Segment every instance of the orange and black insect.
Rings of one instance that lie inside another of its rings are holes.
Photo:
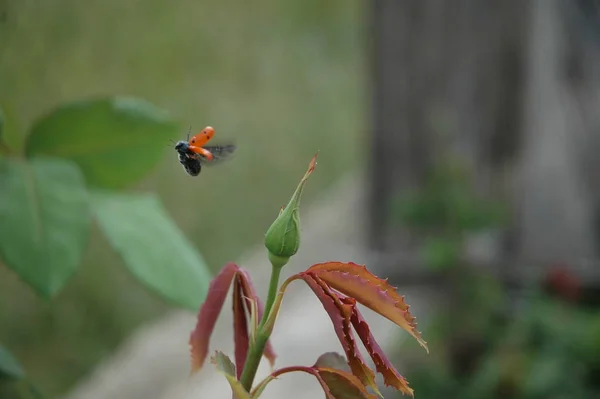
[[[234,152],[236,148],[234,144],[220,145],[205,146],[213,137],[215,132],[212,127],[208,126],[201,131],[190,138],[188,133],[187,141],[182,140],[175,143],[175,149],[178,154],[179,161],[182,165],[187,173],[192,176],[197,176],[201,171],[203,165],[211,165],[216,164],[230,156]]]

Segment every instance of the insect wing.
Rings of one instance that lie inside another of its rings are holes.
[[[204,157],[198,154],[198,158],[203,165],[212,165],[220,163],[225,160],[229,159],[236,149],[236,146],[232,144],[226,145],[220,145],[204,146],[203,148],[210,152],[213,156],[213,160],[210,161]]]
[[[189,144],[198,147],[202,147],[206,144],[211,140],[215,133],[214,128],[207,126],[203,130],[196,134],[191,137],[188,136],[188,140]],[[191,132],[191,127],[190,130]]]

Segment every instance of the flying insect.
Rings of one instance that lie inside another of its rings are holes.
[[[197,176],[201,173],[202,166],[207,165],[207,166],[216,164],[223,160],[227,159],[235,150],[236,146],[232,144],[220,145],[213,145],[207,146],[206,144],[213,138],[215,131],[213,127],[208,126],[190,138],[189,133],[187,139],[176,142],[174,148],[178,154],[178,158],[185,171],[191,176]]]

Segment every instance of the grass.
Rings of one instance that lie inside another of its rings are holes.
[[[183,122],[198,129],[210,124],[216,128],[218,139],[235,141],[239,148],[234,160],[216,168],[206,169],[199,178],[192,179],[183,172],[172,149],[165,147],[164,162],[133,190],[157,191],[175,220],[216,271],[227,260],[235,260],[247,246],[259,243],[281,206],[285,204],[315,151],[320,149],[319,166],[303,199],[305,204],[342,174],[361,167],[366,98],[363,92],[362,29],[362,2],[347,0],[281,2],[276,0],[177,1],[59,0],[47,3],[30,0],[0,0],[0,11],[5,11],[0,23],[0,103],[13,107],[24,131],[34,119],[63,102],[96,95],[119,94],[140,96],[166,109]],[[51,398],[64,392],[108,354],[136,327],[160,315],[170,307],[134,281],[99,234],[93,234],[86,260],[66,290],[51,304],[38,299],[9,271],[0,269],[0,341],[20,357],[35,381]]]

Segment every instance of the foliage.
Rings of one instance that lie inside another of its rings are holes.
[[[422,188],[411,193],[405,194],[393,203],[391,218],[401,222],[413,231],[426,236],[422,245],[422,251],[428,267],[438,270],[444,270],[460,263],[460,258],[463,248],[465,234],[480,231],[488,228],[502,226],[506,221],[508,211],[503,204],[497,201],[485,200],[474,191],[471,177],[466,167],[456,160],[447,157],[438,162],[431,171]]]
[[[138,181],[156,165],[162,156],[167,141],[177,137],[179,133],[176,125],[165,112],[144,101],[130,98],[116,97],[89,100],[66,104],[34,123],[31,132],[26,141],[25,151],[28,158],[43,156],[70,160],[77,164],[85,176],[87,183],[94,187],[112,189],[124,188]]]
[[[443,309],[429,328],[432,332],[430,344],[437,356],[424,362],[408,348],[403,348],[401,356],[411,358],[411,371],[408,376],[423,399],[446,397],[473,399],[513,398],[518,399],[561,398],[591,398],[600,396],[600,388],[596,377],[600,371],[600,316],[596,310],[587,309],[580,304],[580,284],[567,268],[551,268],[546,278],[535,287],[527,287],[522,291],[528,294],[521,297],[502,282],[467,263],[462,257],[464,237],[470,232],[497,226],[505,213],[498,204],[477,199],[465,174],[446,164],[440,164],[423,189],[404,202],[398,210],[405,223],[417,232],[437,232],[423,246],[429,267],[440,272],[450,269],[452,278],[445,281],[452,300],[447,306],[460,310],[459,314]]]
[[[442,396],[475,399],[508,397],[518,399],[555,398],[586,398],[599,397],[600,387],[596,378],[600,370],[600,316],[596,309],[588,309],[551,291],[544,290],[522,299],[518,307],[506,310],[506,304],[514,299],[514,293],[502,291],[501,301],[487,308],[486,312],[479,311],[472,316],[479,317],[479,325],[460,328],[450,328],[447,320],[439,320],[431,330],[436,332],[431,343],[440,356],[435,365],[416,361],[409,376],[423,398],[437,398]],[[485,300],[485,294],[481,292],[470,299],[474,302]],[[483,278],[477,278],[471,284],[481,284]]]
[[[299,221],[300,194],[306,182],[316,165],[316,154],[291,200],[281,212],[265,236],[265,243],[272,267],[270,284],[265,308],[256,293],[246,271],[234,264],[227,264],[211,283],[207,297],[200,309],[196,326],[190,336],[192,371],[198,371],[202,366],[208,353],[210,337],[230,286],[233,283],[233,304],[235,364],[223,353],[219,351],[210,359],[226,377],[232,388],[233,397],[239,399],[257,399],[272,379],[289,372],[304,372],[315,376],[328,399],[376,398],[367,388],[381,395],[375,381],[375,374],[366,364],[358,348],[354,335],[355,331],[384,380],[384,384],[413,397],[413,391],[404,377],[400,375],[377,343],[356,304],[360,303],[388,319],[408,332],[427,350],[427,345],[417,330],[415,319],[409,311],[409,307],[393,286],[374,275],[365,267],[353,263],[329,262],[313,265],[303,272],[292,275],[279,286],[279,278],[282,268],[298,249],[300,240]],[[326,353],[320,356],[313,366],[293,366],[277,369],[255,386],[253,382],[260,360],[264,356],[274,365],[276,356],[270,343],[270,339],[286,289],[294,280],[304,280],[313,291],[330,317],[335,331],[347,357],[334,353]]]
[[[1,122],[0,194],[0,260],[44,299],[54,299],[78,269],[87,246],[92,220],[97,222],[113,247],[122,257],[125,265],[139,281],[173,303],[191,309],[196,309],[206,294],[210,274],[202,258],[164,211],[157,198],[148,194],[132,194],[116,191],[137,182],[159,162],[165,143],[177,136],[177,124],[164,113],[147,102],[133,98],[113,97],[79,101],[59,107],[35,123],[23,144],[13,141],[19,135],[7,130],[15,126]],[[6,352],[1,358],[3,370],[12,371],[13,378],[20,376]]]

